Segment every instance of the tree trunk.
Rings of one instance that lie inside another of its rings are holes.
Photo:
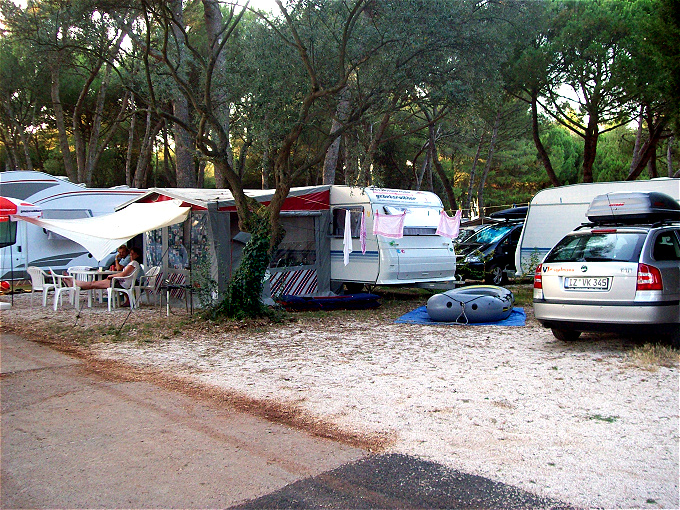
[[[479,183],[477,193],[477,197],[480,216],[485,216],[484,209],[484,197],[483,195],[485,183],[489,173],[494,155],[498,132],[500,124],[501,114],[501,110],[499,109],[495,120],[489,145],[487,159],[482,176]]]
[[[148,171],[151,161],[151,156],[153,151],[154,141],[164,124],[164,120],[160,120],[152,127],[151,110],[147,110],[147,114],[145,135],[140,148],[140,152],[135,172],[134,181],[134,187],[141,188],[147,188]]]
[[[435,169],[444,187],[449,203],[451,211],[456,211],[458,207],[451,181],[445,173],[438,156],[438,152],[436,147],[435,138],[434,127],[432,124],[428,125],[430,142],[433,148],[433,161]]]
[[[60,97],[60,71],[58,62],[54,62],[50,65],[51,77],[51,98],[55,116],[55,120],[59,137],[60,148],[67,177],[73,182],[77,182],[78,178],[77,172],[74,167],[68,137],[63,109]]]
[[[355,137],[350,133],[346,133],[344,137],[344,158],[345,162],[344,169],[344,179],[345,185],[354,186],[359,184],[358,179],[359,178],[358,171],[358,167],[356,155],[356,148]]]
[[[197,188],[205,188],[205,169],[206,163],[204,159],[200,159],[195,162],[197,178]]]
[[[18,135],[22,143],[25,161],[26,161],[26,170],[33,171],[33,166],[30,154],[30,148],[29,141],[22,127],[17,125],[18,131]]]
[[[668,117],[663,117],[648,127],[649,131],[649,137],[642,146],[640,150],[640,157],[634,169],[629,174],[625,180],[633,180],[637,179],[646,166],[649,160],[656,151],[657,146],[663,132],[668,122]]]
[[[92,122],[92,129],[90,135],[90,139],[87,146],[85,167],[84,172],[84,181],[87,186],[91,185],[92,179],[99,142],[105,98],[111,71],[111,67],[108,63],[105,67],[99,91],[98,90],[97,99],[94,116]],[[112,132],[115,128],[111,126]]]
[[[550,158],[540,138],[539,130],[538,113],[537,103],[538,93],[536,89],[532,89],[531,94],[532,131],[533,139],[540,158],[551,182],[556,187],[560,186],[561,184],[555,173],[551,163]]]
[[[434,157],[435,151],[434,147],[431,143],[429,146],[428,155],[429,162],[427,172],[427,179],[428,191],[434,192],[433,172],[432,171]]]
[[[667,156],[666,154],[667,165],[668,177],[673,177],[673,170],[672,148],[674,140],[674,135],[673,134],[668,138],[667,147]]]
[[[0,141],[2,141],[5,146],[7,150],[8,158],[6,165],[6,170],[19,170],[17,156],[13,144],[10,143],[10,137],[5,129],[0,129]]]
[[[269,189],[270,184],[269,184],[272,167],[273,162],[272,161],[269,148],[266,148],[264,152],[262,157],[261,168],[261,185],[262,189]]]
[[[583,183],[593,183],[593,167],[597,151],[597,146],[599,135],[599,120],[597,114],[591,113],[589,117],[588,125],[585,131],[584,144],[583,176]]]
[[[471,218],[472,216],[472,202],[474,185],[476,173],[476,169],[481,151],[482,145],[484,141],[485,135],[485,131],[483,131],[479,141],[476,153],[470,171],[469,183],[468,188],[466,199],[466,206]]]
[[[237,171],[239,179],[243,180],[245,172],[247,157],[249,150],[253,143],[253,141],[248,134],[239,152]]]
[[[341,136],[337,135],[327,151],[323,169],[323,180],[322,184],[327,185],[331,185],[335,183],[335,175],[339,157],[341,141]],[[342,128],[348,117],[350,105],[349,97],[350,97],[349,91],[346,87],[340,94],[335,116],[332,120],[331,130],[330,133],[332,137],[335,134]]]
[[[164,153],[163,164],[163,172],[166,180],[169,184],[170,187],[177,187],[177,183],[176,174],[174,171],[176,167],[173,163],[170,148],[167,125],[163,125],[163,149]]]
[[[191,188],[196,186],[196,175],[194,170],[193,145],[192,137],[181,124],[190,125],[190,116],[188,99],[184,94],[177,92],[173,96],[172,101],[173,115],[182,123],[173,123],[173,130],[175,145],[175,171],[177,186],[183,188]],[[177,68],[184,67],[186,59],[186,46],[184,42],[184,29],[182,0],[171,0],[168,5],[173,14],[173,23],[171,24],[175,42],[178,53],[177,58]]]
[[[219,139],[219,152],[224,156],[219,156],[227,166],[215,165],[216,188],[226,188],[228,183],[228,177],[224,172],[233,169],[233,155],[231,150],[229,138],[230,126],[230,109],[227,100],[227,95],[223,88],[225,86],[219,79],[215,80],[215,76],[210,76],[209,81],[213,87],[206,87],[206,101],[212,105],[212,110],[219,123],[219,127],[215,125],[212,129]],[[209,70],[210,74],[223,72],[227,68],[225,54],[222,50],[224,31],[223,17],[220,8],[220,2],[216,0],[202,0],[204,11],[204,19],[211,53],[212,65]]]
[[[135,137],[136,113],[136,109],[134,96],[130,100],[131,112],[128,139],[128,144],[126,156],[125,171],[126,184],[132,187],[132,156]]]
[[[640,109],[639,118],[639,122],[634,145],[633,153],[629,170],[629,173],[632,172],[635,167],[636,166],[640,156],[640,148],[642,136],[643,127],[644,119],[644,105],[641,105]]]
[[[85,140],[85,126],[83,122],[84,110],[88,95],[95,80],[99,76],[101,68],[104,62],[103,55],[91,71],[82,87],[77,101],[73,111],[72,122],[74,137],[78,178],[78,182],[88,183],[88,146],[94,145],[96,147],[98,135],[98,128],[94,124],[90,137],[89,144]],[[121,33],[115,45],[119,47],[122,41],[123,36]],[[103,101],[101,88],[98,94],[98,102]],[[102,83],[103,92],[105,95],[106,85],[106,79]]]
[[[423,162],[421,166],[421,170],[415,174],[416,181],[415,190],[418,191],[421,189],[422,183],[427,171],[428,167],[431,163],[430,158],[431,152],[429,144],[429,141],[427,141],[421,150],[419,155],[425,152]],[[414,171],[415,169],[415,161],[418,156],[414,159]]]

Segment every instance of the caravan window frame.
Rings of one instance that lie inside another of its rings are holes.
[[[331,217],[332,219],[330,227],[331,229],[330,236],[334,238],[344,238],[344,223],[345,219],[343,214],[342,219],[338,218],[336,212],[341,210],[344,211],[349,210],[351,215],[352,237],[354,239],[358,239],[360,235],[361,214],[364,214],[364,206],[338,206],[331,209]]]

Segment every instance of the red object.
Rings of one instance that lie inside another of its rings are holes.
[[[542,289],[542,264],[539,264],[536,268],[534,278],[534,283],[533,287],[536,289]]]
[[[42,217],[42,208],[28,202],[13,198],[0,196],[0,216],[13,216],[13,215],[37,218]]]
[[[663,290],[663,285],[660,270],[653,266],[641,263],[638,264],[636,291],[637,290]]]
[[[0,284],[0,288],[3,290],[8,290],[10,289],[10,285],[9,282],[5,281],[1,281]]]

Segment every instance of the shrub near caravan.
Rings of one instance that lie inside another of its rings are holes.
[[[431,288],[451,288],[460,282],[455,280],[456,264],[452,240],[436,234],[443,205],[438,196],[432,192],[375,188],[361,188],[342,186],[332,186],[330,191],[331,223],[331,289],[337,291],[344,285],[351,292],[358,291],[365,285],[412,285]],[[402,239],[394,239],[372,234],[376,212],[382,215],[397,215],[406,212]],[[348,266],[343,263],[343,242],[345,213],[348,209],[351,215],[352,247]],[[366,252],[362,253],[360,239],[361,214],[364,214],[366,233]]]

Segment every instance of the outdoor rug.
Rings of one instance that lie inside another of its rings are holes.
[[[395,320],[395,323],[422,324],[435,325],[466,325],[464,318],[461,317],[461,322],[445,322],[432,320],[428,314],[426,305],[407,313]],[[523,308],[519,307],[514,307],[512,312],[509,317],[504,320],[493,322],[481,322],[466,324],[473,326],[489,325],[498,326],[525,326],[526,319],[526,315]]]

